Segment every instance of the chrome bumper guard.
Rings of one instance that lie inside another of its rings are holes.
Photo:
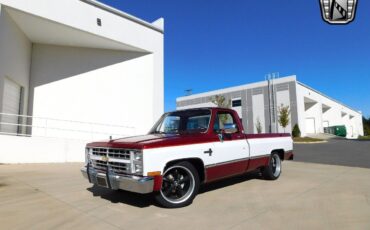
[[[138,193],[145,194],[153,192],[154,181],[153,177],[126,176],[118,175],[109,172],[105,173],[98,172],[94,169],[90,167],[86,166],[81,169],[81,171],[84,177],[89,180],[89,182],[97,185],[115,190],[121,189],[122,190]]]

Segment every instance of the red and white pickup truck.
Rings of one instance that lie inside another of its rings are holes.
[[[185,206],[191,203],[197,194],[200,184],[207,183],[256,170],[261,170],[263,177],[269,180],[275,180],[280,176],[282,168],[281,161],[288,159],[293,159],[293,145],[291,136],[287,134],[246,134],[235,110],[218,108],[198,108],[165,113],[147,135],[130,137],[86,144],[86,166],[81,169],[82,173],[91,183],[111,189],[116,190],[120,189],[143,194],[154,192],[156,201],[162,206],[171,208]]]

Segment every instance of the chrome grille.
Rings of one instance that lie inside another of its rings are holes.
[[[121,159],[125,159],[129,160],[130,158],[130,150],[124,149],[119,149],[101,148],[93,148],[92,153],[92,155],[101,156],[107,156],[107,153],[109,157],[114,158]]]
[[[125,159],[129,160],[130,158],[130,152],[129,150],[119,149],[109,149],[108,153],[109,157],[121,159]]]
[[[93,166],[95,169],[99,170],[106,171],[107,167],[107,162],[98,160],[92,160]]]
[[[120,149],[100,148],[92,148],[91,155],[92,156],[93,156],[91,160],[92,166],[95,170],[106,172],[109,165],[110,170],[114,173],[117,174],[130,174],[131,172],[131,168],[130,163],[125,163],[120,161],[125,160],[130,160],[130,150],[124,149]],[[102,159],[100,159],[104,157],[106,157],[110,160],[106,161]]]
[[[130,172],[130,165],[125,163],[115,162],[108,162],[108,166],[109,165],[113,172],[117,173],[117,174]]]
[[[107,154],[108,149],[104,148],[93,148],[92,151],[92,155],[101,156],[106,156]]]

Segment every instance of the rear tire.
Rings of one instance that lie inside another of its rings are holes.
[[[163,180],[161,190],[155,194],[155,200],[162,206],[168,208],[178,208],[186,206],[192,203],[193,200],[197,194],[199,189],[200,182],[198,173],[194,166],[190,163],[184,161],[168,167],[163,174]]]
[[[272,153],[269,159],[269,163],[268,166],[264,167],[262,171],[262,173],[263,177],[267,180],[275,180],[279,178],[281,174],[281,170],[282,168],[281,161],[282,163],[280,156],[278,155],[279,154],[275,152],[273,153]]]

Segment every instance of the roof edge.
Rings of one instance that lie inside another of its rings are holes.
[[[337,100],[311,87],[299,81],[297,81],[297,85],[298,84],[315,92],[326,98],[335,102],[347,108],[348,109],[349,109],[362,115],[362,112],[359,110],[357,110]]]
[[[205,92],[193,94],[188,96],[184,96],[178,97],[176,98],[176,102],[178,102],[193,99],[200,97],[207,96],[209,96],[217,94],[221,94],[235,91],[248,89],[251,88],[263,86],[267,85],[267,79],[263,81],[249,83],[237,86],[234,86],[221,89],[213,90]],[[297,81],[297,79],[296,75],[288,75],[290,76],[286,76],[274,79],[274,81],[278,84],[283,82],[296,81]]]
[[[111,13],[129,20],[133,22],[137,23],[146,27],[154,30],[161,33],[164,33],[164,29],[159,27],[158,26],[143,20],[130,14],[126,13],[122,11],[100,2],[96,0],[80,0],[80,1],[93,6],[101,9]]]

